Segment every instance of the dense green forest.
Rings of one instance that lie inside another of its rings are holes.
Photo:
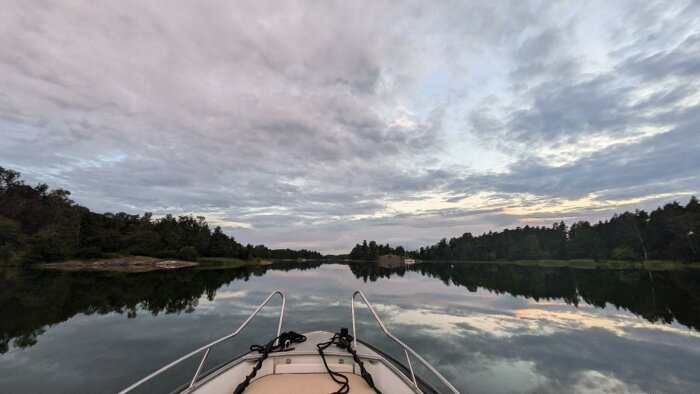
[[[362,260],[366,261],[377,260],[379,256],[389,254],[394,254],[402,256],[406,253],[404,248],[401,246],[394,248],[388,244],[384,245],[378,244],[374,241],[370,241],[369,244],[366,240],[361,244],[356,244],[351,251],[348,257],[352,260]]]
[[[475,236],[466,232],[460,238],[442,239],[436,244],[421,248],[409,255],[425,260],[466,260],[483,261],[506,260],[571,259],[618,260],[643,260],[652,259],[686,261],[700,261],[700,204],[695,196],[684,206],[675,201],[658,208],[649,213],[642,210],[614,215],[611,219],[593,224],[586,221],[575,222],[569,229],[563,222],[556,223],[551,227],[521,227]],[[352,260],[376,260],[379,255],[390,253],[403,254],[403,247],[392,248],[388,245],[380,245],[373,241],[365,241],[353,248],[349,255]]]
[[[96,213],[75,203],[69,198],[70,192],[60,189],[50,190],[46,183],[35,186],[26,185],[18,172],[0,167],[0,260],[26,263],[63,260],[75,258],[93,258],[120,255],[141,255],[192,260],[202,257],[229,257],[247,260],[255,258],[322,258],[321,254],[315,251],[282,249],[272,250],[263,245],[243,245],[224,233],[220,227],[210,229],[204,217],[180,216],[176,218],[170,215],[155,219],[152,214],[135,215],[123,213]]]
[[[667,204],[648,213],[641,210],[614,215],[611,219],[593,224],[586,221],[576,222],[569,228],[562,222],[549,227],[520,227],[499,232],[490,232],[477,237],[468,232],[457,238],[443,239],[434,245],[421,248],[418,252],[419,258],[425,259],[454,260],[516,260],[541,259],[643,260],[652,259],[691,261],[699,260],[700,232],[700,202],[693,196],[685,206],[675,202]]]
[[[60,189],[50,190],[46,184],[31,186],[24,183],[17,172],[0,167],[0,261],[26,262],[56,261],[74,258],[92,258],[120,255],[142,255],[193,260],[199,257],[229,257],[247,260],[255,258],[287,259],[323,257],[319,252],[304,250],[270,249],[263,245],[243,245],[217,227],[211,230],[204,217],[183,216],[154,218],[152,214],[135,215],[123,213],[95,213],[69,200],[70,192]],[[648,213],[640,210],[614,215],[611,219],[593,224],[585,221],[576,222],[569,228],[562,221],[550,227],[521,227],[474,236],[468,232],[458,238],[444,239],[436,243],[408,254],[424,260],[481,260],[585,259],[606,260],[640,260],[655,259],[689,261],[700,261],[700,202],[693,196],[685,206],[677,202],[669,203]],[[364,241],[352,249],[348,257],[353,260],[375,260],[383,254],[405,255],[405,248]]]

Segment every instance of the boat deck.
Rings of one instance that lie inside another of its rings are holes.
[[[269,358],[284,358],[288,355],[300,356],[307,355],[313,356],[312,362],[317,365],[325,372],[316,344],[329,341],[334,334],[327,331],[313,331],[304,333],[307,339],[306,341],[292,344],[289,350],[281,352],[274,352],[269,354]],[[324,350],[325,355],[333,357],[328,359],[329,365],[339,363],[340,372],[354,372],[352,365],[352,356],[346,351],[333,345]],[[374,361],[381,360],[381,357],[373,350],[358,341],[356,350],[359,356]],[[250,361],[259,359],[259,353],[250,353],[243,358]],[[276,367],[285,369],[284,364],[281,364]]]
[[[253,393],[324,393],[335,392],[341,385],[333,381],[327,372],[315,344],[329,341],[334,334],[326,331],[314,331],[303,334],[308,338],[305,342],[293,344],[288,351],[270,353],[246,391]],[[234,363],[205,378],[193,387],[192,391],[201,394],[215,394],[232,392],[252,369],[261,355],[257,353],[249,353]],[[414,393],[409,380],[393,368],[377,353],[358,341],[357,352],[379,388],[385,391],[389,388],[395,393]],[[344,374],[349,377],[350,393],[370,393],[374,392],[359,374],[359,367],[348,352],[335,346],[330,346],[324,352],[329,367],[335,372]]]
[[[295,394],[325,394],[337,391],[340,385],[333,381],[328,373],[315,373],[311,374],[300,374],[268,375],[256,380],[245,390],[246,393],[255,394],[286,393]],[[349,380],[350,394],[373,394],[374,392],[364,380],[360,376],[352,374],[344,374]]]
[[[362,292],[354,291],[351,306],[353,336],[355,332],[355,297],[360,296],[386,336],[402,347],[406,357],[407,367],[390,355],[369,344],[365,345],[358,340],[355,348],[357,363],[348,350],[333,346],[324,349],[325,361],[319,356],[317,344],[330,341],[334,333],[326,331],[313,331],[304,334],[308,340],[302,343],[295,343],[285,350],[270,353],[266,359],[260,361],[261,354],[252,352],[202,372],[209,354],[213,347],[236,336],[260,311],[277,294],[282,300],[277,328],[277,336],[281,334],[285,305],[285,295],[277,289],[271,293],[240,326],[237,330],[181,357],[153,372],[120,392],[125,394],[190,358],[201,355],[197,369],[187,384],[178,388],[176,392],[206,394],[232,393],[256,369],[248,387],[253,393],[284,392],[323,393],[337,390],[344,382],[339,385],[328,373],[327,368],[335,373],[347,376],[350,390],[355,393],[374,392],[359,374],[366,372],[371,375],[374,386],[379,390],[396,394],[429,392],[438,393],[433,387],[414,374],[409,354],[413,356],[452,392],[458,394],[456,389],[417,353],[389,332]]]

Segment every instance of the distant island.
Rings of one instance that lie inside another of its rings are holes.
[[[50,190],[46,184],[31,186],[22,181],[18,172],[0,167],[0,262],[20,264],[72,261],[72,267],[88,266],[80,261],[109,258],[122,266],[148,264],[152,267],[178,267],[187,265],[177,261],[193,261],[203,264],[235,266],[272,260],[324,259],[329,260],[346,259],[360,261],[376,261],[383,255],[405,256],[423,261],[473,261],[477,262],[516,261],[540,261],[562,263],[581,261],[651,261],[658,260],[682,262],[700,261],[700,204],[694,195],[685,206],[675,201],[648,213],[641,210],[616,214],[611,219],[592,224],[586,221],[579,221],[569,227],[563,222],[555,223],[550,227],[527,226],[474,236],[466,232],[460,238],[442,239],[437,243],[410,252],[402,246],[394,247],[374,241],[364,241],[355,245],[348,255],[324,256],[320,252],[307,250],[272,249],[262,245],[241,244],[217,227],[211,230],[204,217],[166,215],[155,219],[149,211],[141,215],[122,213],[96,213],[73,202],[68,191],[60,189]],[[129,256],[145,256],[141,259],[123,259]],[[101,263],[91,265],[100,267]]]

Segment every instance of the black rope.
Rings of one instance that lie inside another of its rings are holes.
[[[245,380],[238,385],[233,394],[242,394],[252,380],[256,375],[263,363],[270,353],[288,351],[294,349],[289,346],[293,343],[300,343],[306,341],[306,337],[293,331],[281,333],[278,337],[273,339],[263,346],[259,345],[254,345],[250,346],[250,352],[256,351],[262,354],[250,374],[246,376]]]
[[[377,394],[381,394],[380,390],[376,388],[372,376],[365,368],[363,363],[352,346],[353,338],[348,332],[347,328],[341,328],[340,333],[335,333],[331,340],[327,342],[317,344],[318,351],[323,361],[327,371],[333,380],[342,386],[332,394],[347,394],[349,391],[349,380],[346,376],[331,370],[328,365],[323,351],[334,344],[343,349],[347,350],[352,356],[354,361],[359,365],[361,375],[366,382]]]
[[[340,388],[332,394],[347,394],[349,391],[349,380],[346,376],[341,374],[337,372],[332,371],[328,365],[323,350],[324,350],[333,344],[338,344],[337,340],[340,338],[336,332],[330,341],[322,343],[317,344],[318,351],[323,361],[325,367],[330,376],[336,383],[341,384],[341,388]]]

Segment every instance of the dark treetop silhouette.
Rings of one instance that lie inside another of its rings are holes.
[[[60,189],[50,191],[45,183],[33,187],[25,184],[17,172],[0,167],[0,261],[15,261],[24,262],[55,261],[73,258],[92,258],[120,254],[143,255],[159,257],[175,257],[192,261],[200,256],[240,258],[246,260],[254,258],[321,258],[321,254],[313,251],[284,249],[272,250],[263,245],[243,245],[224,233],[219,226],[211,230],[203,217],[182,216],[175,218],[170,215],[157,219],[147,212],[141,216],[122,213],[94,213],[69,199],[70,192]]]
[[[322,258],[321,254],[315,251],[282,249],[272,250],[262,245],[242,245],[217,227],[212,231],[203,217],[181,216],[174,218],[171,214],[155,220],[149,212],[142,215],[95,213],[69,200],[70,192],[60,189],[50,190],[44,183],[33,187],[24,183],[17,172],[0,167],[0,261],[19,261],[24,262],[55,261],[73,258],[90,258],[121,254],[173,257],[192,260],[200,256],[214,257],[295,259],[300,258]],[[550,227],[521,227],[475,236],[467,232],[458,238],[443,239],[436,244],[408,253],[412,256],[425,260],[483,260],[586,259],[638,260],[657,259],[692,261],[700,260],[700,202],[693,196],[685,206],[673,201],[648,213],[644,211],[626,212],[594,225],[584,221],[575,222],[569,229],[562,221]],[[405,254],[404,248],[364,241],[353,248],[349,255],[352,260],[375,260],[382,254]]]
[[[642,210],[614,215],[611,219],[593,224],[586,221],[575,222],[569,229],[563,222],[556,223],[551,227],[521,227],[475,236],[466,232],[460,238],[442,239],[436,244],[421,248],[417,251],[409,252],[409,256],[425,260],[461,260],[484,261],[507,260],[571,259],[618,260],[639,260],[656,259],[686,261],[700,261],[700,204],[694,195],[685,206],[674,201],[648,213]],[[403,247],[394,248],[371,241],[364,241],[352,249],[348,257],[354,260],[376,260],[379,255],[390,253],[403,254]]]

